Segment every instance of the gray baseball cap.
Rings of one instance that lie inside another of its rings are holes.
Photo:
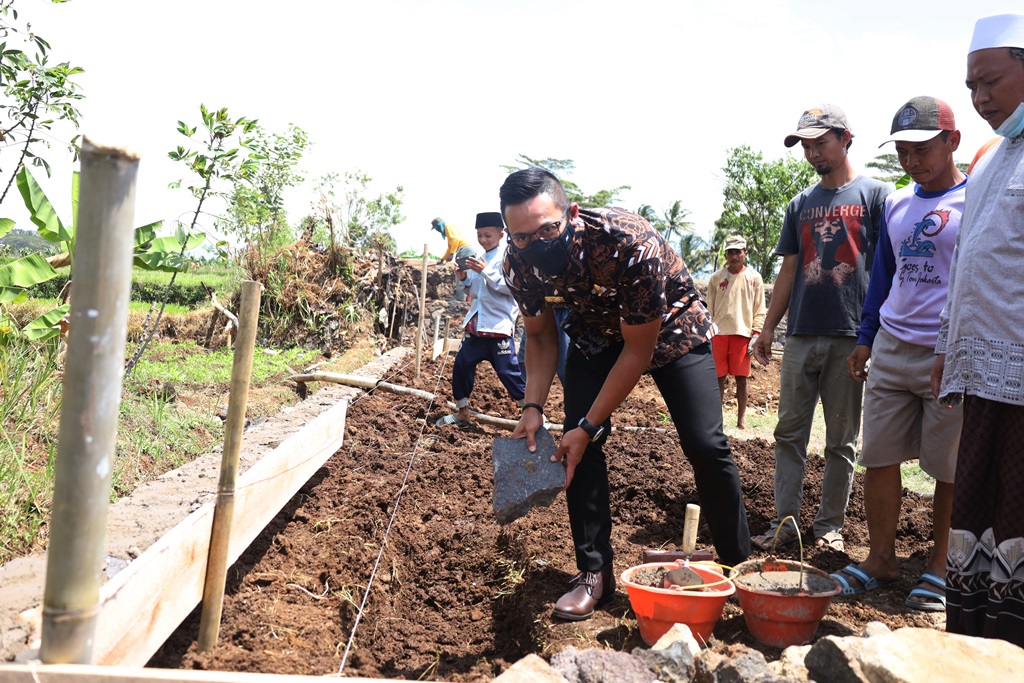
[[[796,132],[786,136],[784,143],[786,147],[791,147],[797,144],[801,139],[815,139],[823,135],[831,129],[850,130],[845,113],[838,106],[830,104],[822,104],[822,105],[810,108],[803,113],[799,119]]]

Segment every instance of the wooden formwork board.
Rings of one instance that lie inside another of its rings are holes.
[[[143,666],[202,599],[214,508],[213,501],[199,508],[167,533],[101,588],[102,609],[98,619],[93,662],[107,666]],[[236,498],[228,562],[233,563],[294,495],[342,445],[348,400],[342,400],[313,419],[302,429],[282,442],[239,477],[236,487]],[[163,680],[242,680],[234,673],[230,679],[154,679]],[[0,678],[4,678],[5,671],[0,668]]]
[[[329,677],[188,670],[158,669],[148,669],[128,667],[106,667],[82,665],[40,665],[19,664],[15,665],[0,665],[0,680],[4,683],[294,683],[309,683],[313,681],[323,681]],[[341,680],[353,683],[389,683],[386,679],[370,678],[345,678]]]

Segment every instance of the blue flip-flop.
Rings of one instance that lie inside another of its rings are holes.
[[[890,580],[881,580],[869,574],[858,566],[854,564],[850,564],[838,572],[829,575],[837,580],[842,587],[841,595],[860,595],[875,589],[888,586],[894,582]],[[859,581],[859,585],[854,585],[849,581],[848,576],[851,576]]]
[[[921,611],[934,612],[946,611],[946,603],[945,591],[946,585],[945,579],[931,572],[925,572],[918,578],[918,583],[927,583],[944,592],[940,592],[924,587],[916,586],[910,591],[904,604],[908,607]],[[917,600],[913,598],[921,598],[928,601]]]

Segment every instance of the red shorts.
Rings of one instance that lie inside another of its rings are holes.
[[[717,376],[722,377],[728,375],[745,377],[750,376],[751,356],[747,354],[747,348],[751,338],[739,335],[717,335],[712,338],[712,347]]]

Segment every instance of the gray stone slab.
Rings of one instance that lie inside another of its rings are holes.
[[[561,462],[551,462],[550,457],[557,449],[551,434],[542,427],[536,434],[537,450],[532,453],[528,450],[526,439],[500,438],[495,439],[492,450],[492,457],[494,465],[494,492],[493,507],[498,523],[505,525],[523,516],[536,505],[549,506],[564,488],[566,479],[565,470]]]

